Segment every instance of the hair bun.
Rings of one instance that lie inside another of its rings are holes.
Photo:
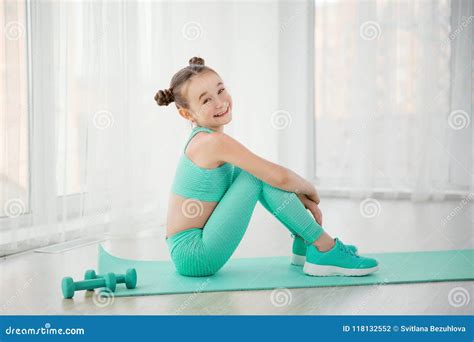
[[[192,57],[189,61],[189,65],[200,65],[204,66],[205,64],[204,59],[194,56],[196,57]]]
[[[163,105],[167,106],[170,103],[174,101],[174,97],[172,89],[170,88],[171,89],[160,90],[157,92],[154,98],[158,105],[162,106]]]

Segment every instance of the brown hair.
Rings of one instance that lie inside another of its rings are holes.
[[[173,76],[171,80],[169,89],[159,90],[155,95],[154,99],[159,106],[168,105],[174,101],[177,108],[183,107],[189,109],[187,99],[182,95],[181,90],[183,85],[194,76],[203,72],[207,71],[211,71],[217,74],[214,70],[209,67],[204,65],[204,59],[197,57],[192,57],[189,61],[189,65],[185,67],[180,70]]]

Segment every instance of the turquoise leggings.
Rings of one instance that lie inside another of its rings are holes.
[[[203,228],[191,228],[177,233],[166,239],[172,260],[179,274],[186,276],[208,276],[217,272],[230,258],[242,239],[245,233],[257,202],[258,201],[270,212],[294,235],[299,235],[308,243],[312,243],[319,238],[324,231],[304,206],[295,193],[286,191],[269,185],[251,174],[235,166],[233,182],[219,202]]]

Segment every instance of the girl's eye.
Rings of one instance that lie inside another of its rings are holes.
[[[210,100],[212,99],[210,98],[206,98],[203,103],[204,104],[205,104]],[[226,88],[223,88],[219,90],[218,93],[218,94],[222,93],[225,89]]]

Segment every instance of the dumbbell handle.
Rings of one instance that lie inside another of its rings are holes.
[[[106,287],[106,282],[104,278],[99,278],[97,279],[85,280],[74,282],[74,288],[76,291],[79,290],[92,290],[99,287]]]
[[[115,275],[116,277],[116,282],[119,283],[125,283],[125,275],[121,274],[117,274]],[[96,275],[96,278],[94,279],[100,279],[104,278],[104,275]]]

